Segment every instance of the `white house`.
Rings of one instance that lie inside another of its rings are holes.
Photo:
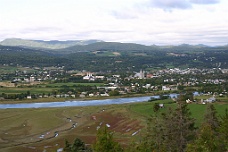
[[[91,74],[93,73],[87,73],[87,75],[83,77],[83,81],[84,80],[94,81],[95,79],[95,77]]]
[[[32,99],[31,95],[29,95],[28,94],[27,99]]]
[[[216,100],[216,98],[215,97],[211,97],[208,99],[204,100],[205,102],[210,103],[217,101]]]

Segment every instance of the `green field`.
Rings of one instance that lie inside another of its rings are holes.
[[[80,85],[81,86],[102,86],[105,84],[101,83],[53,83],[51,84],[40,84],[32,86],[14,87],[0,87],[0,94],[4,93],[9,94],[15,94],[26,93],[28,91],[33,94],[40,94],[44,93],[46,94],[51,93],[56,90],[61,89],[61,87],[76,87]]]
[[[0,88],[0,93],[3,94],[1,93],[10,94],[14,94],[27,93],[25,92],[30,91],[30,93],[35,94],[50,93],[56,89],[59,89],[57,88],[34,88],[36,87],[31,88],[25,87],[27,88],[17,88],[7,87],[3,87],[5,88]]]
[[[154,103],[148,102],[142,102],[144,103],[139,103],[130,105],[130,110],[134,112],[143,116],[148,117],[154,114],[153,108],[155,101]],[[205,112],[207,105],[197,104],[189,104],[188,107],[189,108],[192,115],[192,117],[196,119],[196,125],[199,126],[203,120]],[[212,105],[214,105],[217,111],[217,115],[220,116],[221,116],[225,113],[225,109],[228,109],[228,104],[220,104],[216,103]],[[165,108],[161,109],[160,112],[166,112],[166,111],[169,107],[174,108],[176,108],[177,103],[170,104],[168,103],[172,101],[169,98],[168,100],[160,101],[156,103],[164,103]]]
[[[21,67],[7,66],[0,66],[0,74],[10,74],[15,73],[16,70],[25,71],[26,71],[31,73],[35,71],[36,70],[34,70],[30,68]]]
[[[57,87],[66,86],[71,87],[80,85],[83,86],[101,86],[105,84],[101,83],[53,83],[51,84],[45,84],[39,85],[37,86],[50,87]]]

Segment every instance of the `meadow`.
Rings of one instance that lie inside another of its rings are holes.
[[[0,94],[4,93],[9,94],[15,94],[26,93],[28,91],[33,94],[40,94],[44,93],[46,94],[51,93],[56,90],[61,89],[63,87],[69,87],[86,86],[100,86],[105,85],[102,83],[51,83],[47,84],[38,84],[30,86],[11,87],[0,87]]]

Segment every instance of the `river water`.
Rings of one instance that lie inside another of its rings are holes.
[[[59,107],[64,107],[89,106],[103,105],[118,104],[131,103],[138,102],[142,102],[147,101],[153,96],[145,96],[143,97],[122,98],[108,99],[100,100],[84,100],[86,101],[81,100],[73,101],[55,102],[51,102],[35,103],[27,103],[9,104],[0,104],[0,109],[17,108],[15,109],[24,108],[42,108]]]

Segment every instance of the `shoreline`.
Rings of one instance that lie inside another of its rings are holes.
[[[82,100],[78,101],[76,100],[72,101],[54,102],[46,102],[40,103],[36,102],[30,103],[23,103],[5,104],[0,104],[0,109],[15,109],[34,108],[48,108],[67,107],[76,107],[95,106],[102,105],[121,104],[138,102],[143,102],[147,101],[151,99],[151,96],[140,96],[142,97],[137,97],[119,98],[108,99],[90,100]]]
[[[130,94],[126,95],[116,96],[100,97],[92,97],[78,98],[80,97],[76,98],[45,98],[33,99],[17,100],[0,100],[0,104],[12,104],[33,103],[39,103],[56,102],[73,101],[80,101],[97,100],[113,99],[120,98],[124,98],[139,97],[148,96],[152,96],[155,94],[151,94],[151,93],[149,94],[136,94],[128,95]]]

